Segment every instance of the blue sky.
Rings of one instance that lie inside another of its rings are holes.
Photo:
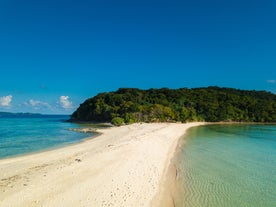
[[[257,0],[245,1],[241,0],[225,1],[206,1],[201,0],[187,1],[162,0],[116,1],[107,0],[97,1],[48,0],[44,1],[24,0],[1,0],[0,8],[0,111],[49,113],[70,114],[87,98],[91,97],[100,92],[113,91],[121,87],[155,88],[166,87],[170,88],[214,86],[231,87],[243,89],[265,90],[276,93],[276,5],[275,1]]]

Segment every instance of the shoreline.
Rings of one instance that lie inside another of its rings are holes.
[[[75,142],[71,143],[64,143],[54,146],[52,146],[45,148],[33,151],[20,154],[11,155],[7,157],[0,157],[0,164],[1,162],[1,161],[6,160],[19,158],[36,155],[37,154],[45,153],[49,152],[54,151],[72,146],[81,144],[82,143],[86,142],[97,137],[101,135],[101,133],[96,131],[90,132],[81,132],[81,131],[78,133],[87,133],[88,136],[81,139]],[[94,135],[91,134],[94,133]],[[76,131],[77,133],[77,130]]]
[[[187,126],[187,127],[182,135],[178,139],[170,151],[170,153],[167,159],[163,173],[160,181],[158,193],[153,198],[151,206],[154,207],[154,206],[163,207],[174,207],[175,205],[174,196],[176,192],[176,185],[177,173],[178,175],[177,169],[175,165],[175,160],[177,159],[177,155],[180,148],[185,142],[185,138],[187,135],[188,130],[192,128],[209,124],[211,124],[207,122],[196,122],[192,123],[189,123],[193,125]]]
[[[186,124],[174,123],[157,123],[147,124],[143,123],[98,130],[100,134],[95,137],[89,138],[79,143],[53,150],[0,160],[0,206],[93,206],[151,206],[153,199],[159,194],[162,187],[163,180],[167,173],[170,163],[180,139],[190,127],[201,125],[205,123],[190,123]]]

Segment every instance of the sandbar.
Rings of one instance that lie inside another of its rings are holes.
[[[104,129],[98,129],[100,135],[96,137],[77,144],[53,150],[0,160],[0,207],[31,207],[36,206],[50,207],[55,206],[78,207],[105,207],[109,206],[120,207],[146,207],[155,206],[152,201],[160,192],[160,187],[167,172],[170,161],[173,156],[179,140],[190,127],[202,125],[204,123],[142,123]]]

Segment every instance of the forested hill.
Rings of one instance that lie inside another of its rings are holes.
[[[205,88],[198,88],[190,89],[186,88],[176,89],[167,89],[169,88],[142,90],[133,88],[121,88],[115,92],[101,93],[93,97],[88,99],[83,103],[79,107],[71,116],[71,121],[80,121],[113,122],[117,124],[139,122],[172,122],[179,121],[183,122],[196,121],[208,121],[212,122],[223,121],[267,122],[276,122],[276,95],[265,91],[255,91],[241,90],[229,88],[209,87]]]

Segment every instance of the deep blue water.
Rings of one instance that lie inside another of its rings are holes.
[[[45,116],[38,118],[0,118],[0,159],[3,158],[24,154],[57,147],[70,144],[76,143],[85,138],[92,135],[82,133],[74,132],[67,129],[72,128],[77,128],[81,126],[73,123],[66,122],[64,121],[69,119],[69,116]]]
[[[179,159],[177,162],[178,171],[177,186],[179,194],[175,198],[176,207],[276,207],[276,125],[246,125],[238,124],[236,125],[215,125],[195,127],[190,130],[179,153]]]

